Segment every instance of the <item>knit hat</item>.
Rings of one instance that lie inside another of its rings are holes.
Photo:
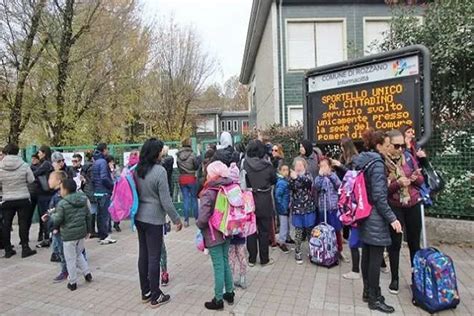
[[[225,164],[220,161],[214,161],[207,166],[207,172],[208,178],[227,177],[229,177],[229,169]]]
[[[64,158],[62,154],[62,153],[56,151],[56,152],[53,153],[51,157],[52,162],[59,162],[64,160]]]
[[[302,140],[301,143],[305,150],[305,156],[308,157],[313,153],[313,148],[312,143],[308,140]]]
[[[232,162],[229,168],[229,178],[233,181],[237,183],[239,182],[240,178],[240,173],[239,169],[236,164],[235,162]]]

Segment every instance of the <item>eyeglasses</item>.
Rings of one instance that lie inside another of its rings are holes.
[[[398,150],[400,149],[404,149],[406,148],[406,144],[393,144],[394,148]]]

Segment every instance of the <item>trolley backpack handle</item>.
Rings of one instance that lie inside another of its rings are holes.
[[[421,215],[422,233],[422,243],[423,249],[425,249],[429,246],[426,245],[428,244],[426,231],[425,222],[425,216],[424,201],[421,201],[421,208],[420,206],[421,211]]]

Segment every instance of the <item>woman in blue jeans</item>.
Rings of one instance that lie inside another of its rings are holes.
[[[191,214],[196,220],[198,217],[198,210],[197,191],[198,185],[196,175],[197,170],[199,169],[200,163],[199,158],[194,153],[191,147],[191,141],[189,138],[182,141],[182,147],[177,154],[177,164],[180,174],[179,179],[179,183],[183,198],[185,223],[184,226],[189,227],[189,218]]]

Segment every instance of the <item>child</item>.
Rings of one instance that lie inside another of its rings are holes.
[[[229,249],[230,241],[220,232],[216,230],[211,233],[209,226],[209,220],[213,212],[219,188],[220,187],[232,184],[233,180],[229,178],[229,169],[226,165],[219,161],[211,162],[207,167],[207,180],[200,194],[201,201],[198,218],[196,223],[203,235],[205,247],[209,250],[213,266],[215,283],[214,290],[214,298],[209,302],[205,302],[205,307],[210,310],[222,310],[224,307],[223,299],[232,306],[235,297],[232,273],[229,264]],[[225,287],[225,293],[222,292]]]
[[[316,177],[315,182],[315,189],[318,195],[318,203],[319,209],[318,220],[318,224],[324,221],[324,211],[327,211],[327,223],[335,229],[337,241],[338,250],[340,258],[345,262],[349,262],[348,258],[342,253],[342,224],[338,217],[338,209],[337,205],[338,201],[338,190],[341,184],[341,182],[336,173],[332,171],[330,160],[326,157],[321,157],[319,164],[319,176]]]
[[[292,215],[292,223],[295,228],[295,241],[296,245],[295,252],[295,259],[297,264],[302,264],[303,262],[301,250],[301,245],[306,236],[310,236],[311,230],[315,226],[316,218],[314,199],[312,192],[312,188],[313,180],[311,174],[307,170],[307,163],[305,159],[299,157],[294,159],[293,166],[294,170],[291,170],[289,184],[291,192],[291,203],[290,208]]]
[[[58,203],[55,212],[50,215],[55,227],[59,226],[61,231],[61,235],[63,242],[63,248],[68,274],[69,283],[66,287],[72,291],[77,290],[77,267],[81,270],[84,275],[86,282],[92,282],[92,277],[87,262],[84,257],[83,253],[84,249],[84,241],[91,231],[91,217],[88,205],[88,201],[86,195],[80,192],[76,192],[77,186],[73,179],[66,179],[61,184],[61,196],[63,199]]]
[[[50,261],[53,262],[57,262],[61,263],[61,270],[59,274],[53,280],[53,282],[57,283],[67,279],[68,274],[64,257],[63,248],[63,242],[59,231],[59,227],[54,226],[51,219],[48,224],[52,233],[52,253]],[[63,181],[67,179],[67,174],[63,171],[55,171],[50,174],[48,181],[48,184],[50,188],[54,190],[54,192],[49,205],[49,211],[50,213],[54,212],[55,208],[62,198],[60,194],[60,186]]]
[[[246,238],[241,236],[236,235],[232,237],[230,242],[229,253],[229,260],[232,271],[232,274],[234,278],[234,285],[243,289],[247,289],[246,276],[247,269],[246,248]],[[239,169],[234,161],[229,168],[229,178],[235,183],[239,184]]]
[[[276,209],[279,217],[280,225],[280,229],[279,233],[278,244],[281,250],[285,253],[289,253],[289,249],[285,241],[290,240],[289,229],[289,214],[290,192],[288,179],[289,175],[289,168],[287,165],[281,164],[278,169],[277,180],[274,193],[275,203]]]

